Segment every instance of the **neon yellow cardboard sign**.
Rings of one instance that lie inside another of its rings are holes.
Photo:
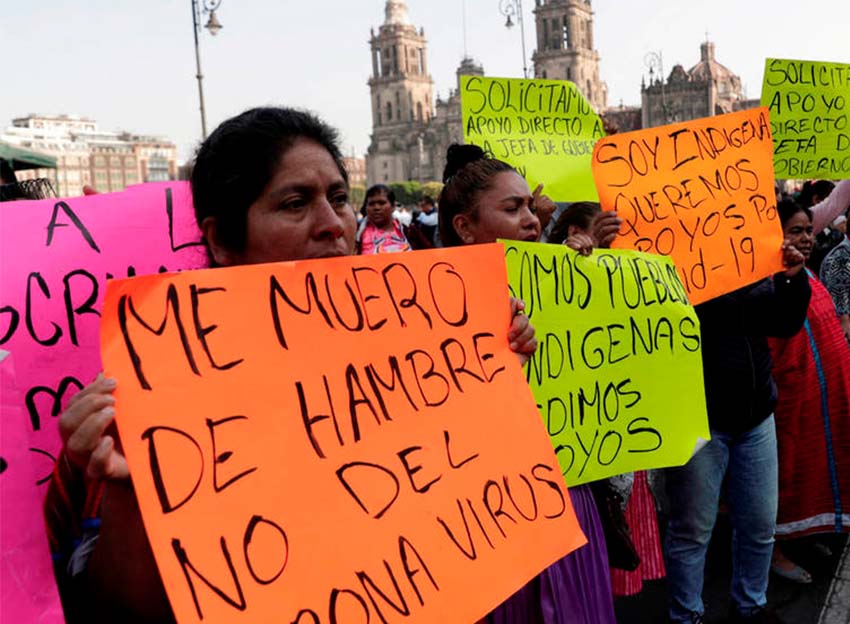
[[[766,59],[761,104],[770,108],[771,128],[774,140],[774,164],[777,179],[817,178],[836,179],[850,177],[850,102],[850,64],[778,59],[770,59]]]
[[[544,192],[555,201],[594,201],[598,199],[590,168],[591,156],[596,141],[605,135],[601,119],[574,84],[566,81],[498,78],[475,76],[461,76],[461,99],[465,143],[478,145],[493,156],[516,167],[534,189],[538,183],[544,183]]]
[[[635,470],[681,465],[691,457],[700,438],[710,439],[704,391],[699,321],[670,258],[628,250],[597,250],[585,258],[564,246],[504,241],[512,295],[522,299],[537,332],[538,348],[525,371],[567,483],[572,486]]]

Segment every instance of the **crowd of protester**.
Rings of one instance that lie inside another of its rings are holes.
[[[486,623],[614,624],[614,598],[640,593],[644,581],[667,577],[669,620],[676,622],[702,622],[705,558],[719,509],[723,506],[732,526],[732,621],[773,622],[766,595],[770,570],[796,582],[811,582],[811,574],[786,557],[784,545],[801,536],[850,530],[850,315],[850,246],[846,230],[850,182],[809,181],[796,196],[776,196],[785,239],[781,248],[786,269],[769,278],[695,306],[701,323],[705,389],[712,440],[683,467],[624,475],[568,489],[587,544],[550,566],[485,618]],[[611,244],[621,226],[617,215],[589,202],[555,205],[540,186],[532,192],[514,168],[473,146],[450,146],[439,198],[423,196],[413,211],[398,205],[392,189],[382,184],[370,187],[360,208],[349,205],[347,177],[334,130],[311,114],[284,108],[256,108],[223,122],[198,149],[191,180],[195,213],[213,267],[360,254],[388,253],[485,243],[501,239],[564,243],[583,254]],[[148,544],[113,423],[115,380],[100,376],[72,399],[58,421],[64,446],[56,465],[44,509],[67,621],[171,621],[173,617]],[[534,332],[516,300],[509,340],[523,362],[536,347]]]

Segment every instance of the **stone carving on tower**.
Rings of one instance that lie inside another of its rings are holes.
[[[433,103],[433,81],[427,70],[427,46],[424,31],[413,26],[409,20],[406,2],[387,0],[385,10],[385,20],[376,34],[373,29],[371,34],[372,74],[369,80],[373,118],[373,131],[367,157],[367,177],[370,182],[400,181],[417,178],[412,173],[410,158],[406,148],[409,133],[424,130],[434,114]]]
[[[594,49],[593,30],[593,13],[590,0],[537,0],[534,10],[537,36],[537,48],[533,56],[535,78],[570,80],[576,84],[598,113],[602,113],[607,107],[607,85],[599,78],[599,53]]]

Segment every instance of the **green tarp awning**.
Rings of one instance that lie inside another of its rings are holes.
[[[13,170],[33,169],[44,168],[51,168],[55,169],[57,165],[56,159],[47,155],[16,146],[0,141],[0,158],[9,162]]]

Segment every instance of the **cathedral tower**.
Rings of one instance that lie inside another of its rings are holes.
[[[418,30],[409,22],[406,3],[398,0],[387,0],[385,8],[385,20],[376,35],[373,28],[371,35],[372,75],[368,82],[370,87],[373,122],[373,131],[367,157],[367,177],[372,182],[399,181],[413,178],[411,165],[401,140],[402,136],[418,126],[424,127],[433,116],[433,81],[427,71],[427,45],[423,29]]]
[[[536,0],[535,15],[537,38],[537,49],[533,56],[534,70],[536,78],[565,79],[574,82],[597,111],[601,113],[607,108],[607,85],[599,79],[599,55],[594,48],[593,33],[593,14],[590,0]]]

